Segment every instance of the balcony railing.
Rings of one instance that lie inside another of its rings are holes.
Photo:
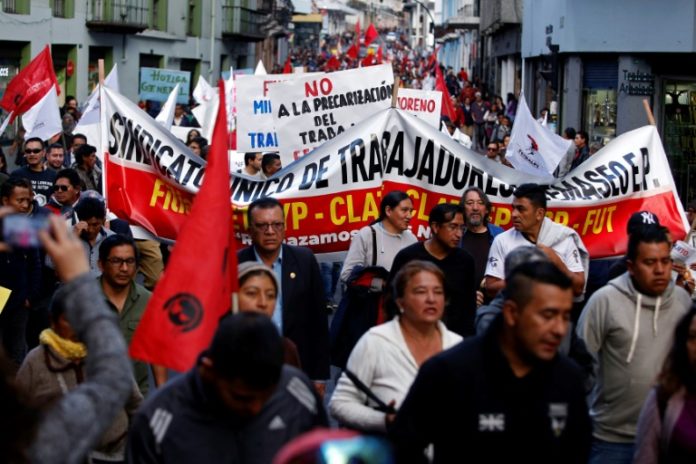
[[[53,16],[56,17],[61,18],[65,18],[66,16],[66,4],[65,0],[53,0],[52,5]]]
[[[262,13],[245,7],[229,5],[223,5],[223,21],[222,32],[224,36],[241,38],[250,41],[258,41],[262,40],[266,37],[266,33],[262,30],[264,25],[268,22],[268,14]]]
[[[89,0],[88,7],[86,25],[90,30],[101,32],[132,33],[141,32],[149,27],[149,0]]]
[[[17,0],[4,0],[2,3],[2,11],[6,13],[18,13]]]

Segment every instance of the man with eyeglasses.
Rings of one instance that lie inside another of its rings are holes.
[[[423,260],[433,262],[441,268],[445,275],[447,303],[445,310],[444,321],[449,329],[463,336],[469,336],[475,333],[474,322],[476,307],[476,289],[474,260],[470,254],[461,248],[459,244],[466,226],[464,219],[463,209],[458,205],[446,203],[436,205],[429,213],[429,222],[432,235],[424,242],[418,242],[407,247],[398,252],[394,259],[390,272],[389,281],[392,282],[394,277],[405,264],[413,260]]]
[[[489,223],[489,216],[491,212],[491,203],[486,194],[479,187],[471,186],[466,189],[459,204],[464,208],[464,217],[466,225],[466,229],[463,234],[459,246],[470,254],[474,260],[475,268],[475,281],[478,288],[482,283],[484,276],[489,251],[494,238],[503,232],[502,228],[494,224]]]
[[[500,154],[500,151],[498,142],[490,142],[487,147],[487,151],[486,155],[488,159],[494,162],[501,163],[502,161]]]
[[[137,248],[133,239],[119,234],[114,234],[105,238],[101,243],[99,250],[99,259],[98,264],[101,271],[99,283],[107,304],[118,316],[120,329],[126,341],[129,346],[134,333],[141,319],[151,295],[149,291],[134,281],[138,264]],[[144,397],[148,391],[148,365],[140,361],[132,360],[134,379]],[[155,368],[155,372],[165,371],[164,368]]]
[[[26,178],[31,182],[34,194],[34,199],[40,206],[44,206],[47,202],[51,194],[56,175],[55,171],[47,169],[44,165],[44,160],[45,152],[44,143],[40,138],[34,137],[29,139],[25,142],[24,149],[24,156],[26,161],[26,165],[15,170],[11,173],[11,177],[20,178]]]
[[[329,377],[329,351],[328,318],[322,280],[318,263],[313,253],[307,248],[283,244],[285,237],[285,225],[283,208],[275,198],[266,197],[258,199],[250,204],[247,211],[248,229],[252,242],[251,246],[238,251],[238,263],[253,261],[262,263],[272,268],[280,284],[273,320],[281,333],[297,345],[302,368],[314,382],[319,393],[323,395],[326,381]]]
[[[80,199],[81,185],[80,178],[77,172],[72,169],[63,169],[57,173],[54,185],[53,194],[45,207],[55,214],[60,214],[67,220],[71,220],[73,224],[78,222],[74,213],[74,209]]]

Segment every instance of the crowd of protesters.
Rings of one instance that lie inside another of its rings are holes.
[[[37,225],[40,246],[0,245],[0,286],[12,290],[0,314],[0,403],[0,462],[225,462],[264,463],[331,462],[331,455],[368,463],[398,462],[687,463],[696,462],[696,315],[692,269],[671,257],[673,239],[658,212],[638,211],[631,216],[625,235],[626,255],[607,266],[592,267],[587,249],[576,231],[547,219],[546,187],[535,184],[518,185],[512,194],[512,228],[506,231],[490,223],[491,201],[477,186],[463,190],[459,204],[438,204],[428,211],[430,238],[420,243],[409,229],[415,206],[405,191],[384,192],[376,220],[354,235],[346,257],[334,274],[344,290],[339,309],[327,304],[334,292],[311,249],[285,244],[285,210],[271,197],[256,200],[246,209],[251,245],[238,251],[238,313],[223,316],[210,345],[190,371],[181,374],[128,357],[127,349],[165,265],[167,249],[109,214],[101,194],[103,182],[95,148],[84,135],[72,133],[80,116],[76,100],[66,97],[63,132],[50,141],[18,138],[8,158],[1,155],[0,218],[13,213]],[[512,93],[504,101],[464,71],[442,68],[445,84],[456,107],[456,117],[442,122],[451,134],[457,129],[492,160],[503,163],[518,102]],[[390,60],[403,85],[433,90],[437,76],[430,56],[409,50],[397,39],[380,54]],[[349,67],[377,52],[339,61],[326,47],[319,55],[299,51],[291,57],[292,64],[311,70]],[[282,166],[276,153],[246,153],[240,174],[256,178],[271,177]],[[563,136],[576,141],[556,173],[562,175],[592,156],[587,134],[567,127]],[[206,157],[208,144],[183,106],[175,112],[175,124],[190,128],[185,142],[194,154]],[[332,422],[353,432],[328,429]],[[696,205],[689,204],[689,221],[696,212]],[[332,364],[342,371],[332,378]]]

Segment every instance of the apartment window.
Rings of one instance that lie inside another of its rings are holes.
[[[2,0],[2,11],[6,13],[17,14],[30,14],[30,0]]]
[[[167,0],[151,0],[151,15],[150,28],[155,30],[166,31],[167,29]]]
[[[60,18],[74,18],[74,0],[52,0],[51,4],[52,8],[53,16]]]
[[[201,36],[201,0],[188,0],[187,30],[187,35],[197,37]]]

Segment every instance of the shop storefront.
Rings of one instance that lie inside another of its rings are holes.
[[[678,188],[682,194],[682,198],[687,201],[696,198],[696,80],[672,80],[666,79],[663,84],[664,91],[663,106],[663,142],[670,161]]]

